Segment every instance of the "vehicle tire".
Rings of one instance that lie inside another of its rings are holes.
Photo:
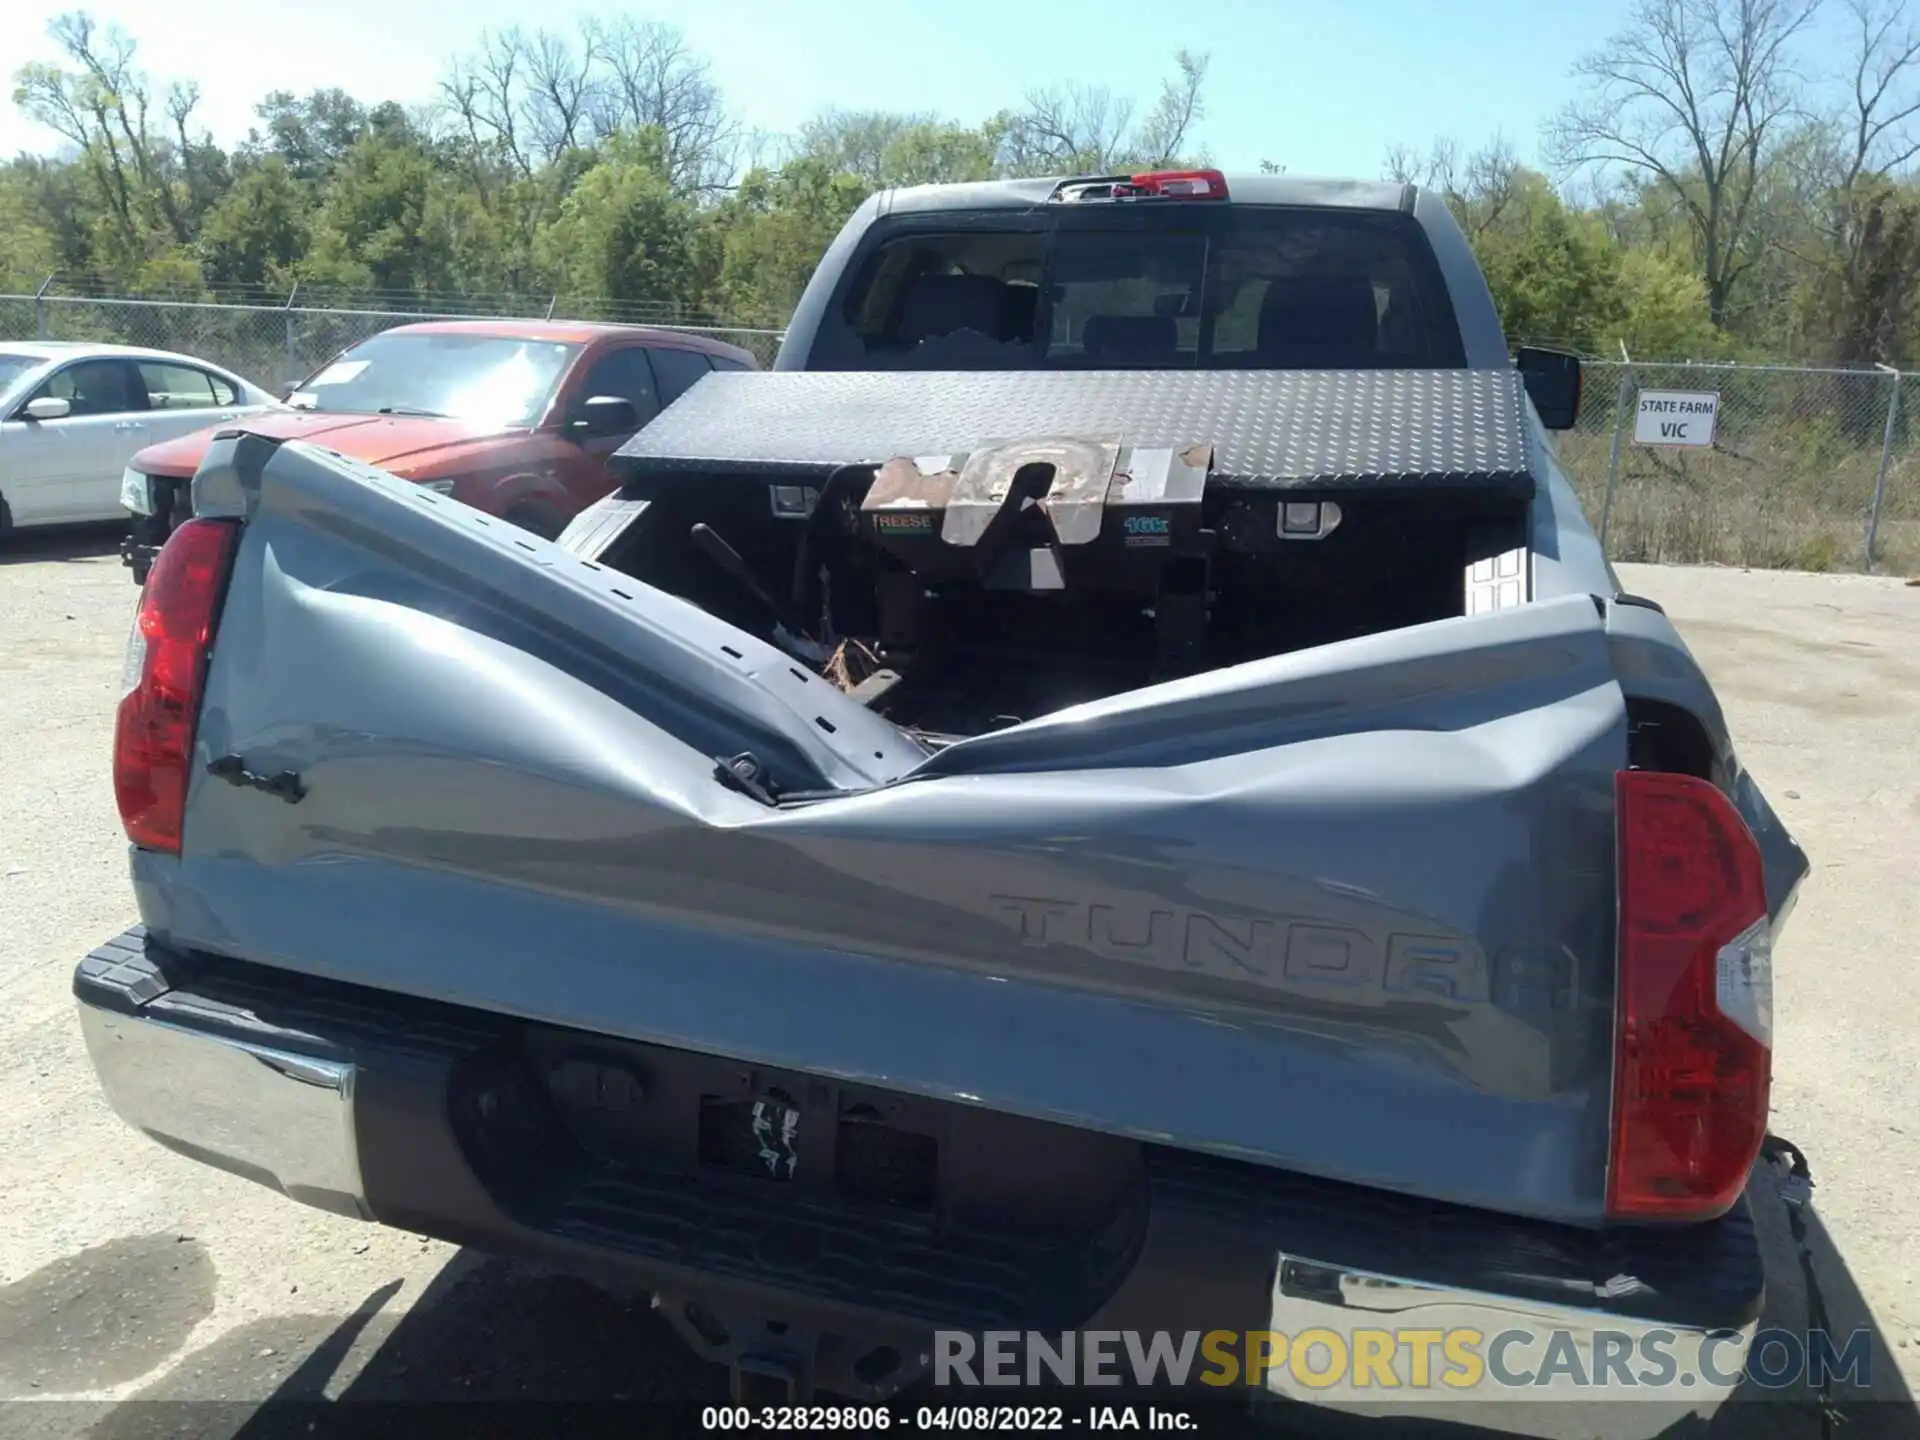
[[[555,540],[565,528],[564,522],[545,505],[522,505],[509,510],[503,518],[509,523],[547,540]]]
[[[0,540],[4,540],[9,534],[12,528],[12,521],[11,514],[3,495],[0,495]]]

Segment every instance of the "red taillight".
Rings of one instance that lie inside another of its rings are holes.
[[[1131,176],[1131,185],[1142,193],[1177,198],[1206,199],[1228,199],[1226,180],[1222,172],[1212,169],[1198,170],[1150,172]]]
[[[1657,771],[1620,772],[1616,784],[1619,843],[1619,967],[1618,1030],[1608,1212],[1619,1217],[1707,1219],[1725,1212],[1740,1195],[1767,1128],[1771,1056],[1771,956],[1763,864],[1753,836],[1727,797],[1705,780]]]
[[[175,530],[158,554],[144,587],[127,656],[124,693],[118,708],[113,767],[117,803],[126,833],[136,846],[178,854],[194,737],[210,645],[239,527],[232,522],[190,518]]]

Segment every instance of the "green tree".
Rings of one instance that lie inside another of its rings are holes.
[[[68,67],[32,62],[16,72],[13,100],[24,113],[71,144],[94,193],[89,223],[95,258],[131,273],[159,249],[190,244],[195,213],[211,200],[212,177],[194,175],[195,156],[204,162],[213,147],[195,144],[188,126],[199,95],[192,86],[175,86],[163,100],[164,115],[179,138],[177,142],[159,121],[149,80],[136,66],[134,42],[116,27],[103,30],[84,12],[60,14],[47,29],[67,58]]]
[[[285,287],[291,283],[298,263],[307,252],[311,241],[312,197],[280,155],[274,153],[246,167],[232,187],[207,216],[198,235],[201,262],[208,283],[216,287]]]
[[[338,89],[264,94],[249,140],[228,151],[200,129],[195,87],[149,79],[126,35],[77,11],[53,21],[60,60],[18,69],[15,103],[63,141],[60,153],[0,163],[0,288],[31,291],[50,274],[123,294],[180,295],[249,289],[370,292],[426,304],[454,294],[532,313],[560,290],[572,307],[647,305],[656,313],[781,325],[845,220],[870,192],[896,186],[1201,163],[1207,57],[1181,51],[1156,96],[1135,97],[1073,79],[1035,89],[1016,108],[971,123],[942,114],[828,110],[765,152],[782,160],[740,168],[744,136],[704,60],[669,25],[593,18],[572,34],[518,29],[481,37],[447,72],[438,106],[420,111]],[[1499,138],[1469,152],[1447,141],[1389,156],[1388,173],[1442,193],[1481,260],[1509,335],[1652,359],[1723,356],[1910,365],[1920,335],[1920,17],[1909,23],[1907,0],[1826,0],[1847,15],[1829,82],[1811,65],[1805,0],[1637,0],[1624,30],[1579,64],[1585,87],[1552,129],[1550,151],[1573,166],[1555,186]]]
[[[326,180],[354,145],[373,126],[374,116],[365,105],[341,88],[315,90],[303,97],[287,91],[271,91],[254,109],[266,130],[251,132],[249,147],[277,157],[293,179],[310,184]],[[395,106],[380,106],[382,127],[390,132],[404,128],[404,117]]]
[[[1612,331],[1600,336],[1601,348],[1616,341],[1624,344],[1634,358],[1708,360],[1724,353],[1725,338],[1712,323],[1705,284],[1691,264],[1652,249],[1625,250],[1619,257],[1618,284],[1622,312]]]
[[[715,308],[752,323],[784,324],[827,247],[871,189],[864,179],[839,171],[823,159],[802,157],[776,171],[756,170],[744,177],[736,195],[717,210],[711,221],[721,238],[712,294]]]
[[[1001,154],[1013,119],[999,115],[974,128],[928,116],[832,110],[813,118],[802,127],[797,141],[800,157],[821,161],[837,172],[859,178],[871,188],[987,180],[1001,172]]]
[[[1570,212],[1542,176],[1523,171],[1512,200],[1499,219],[1482,229],[1476,248],[1510,341],[1559,341],[1592,351],[1623,321],[1624,310],[1619,281],[1620,255],[1594,217]]]
[[[544,228],[536,243],[536,254],[558,290],[575,295],[601,296],[673,309],[682,308],[691,297],[697,215],[691,204],[675,190],[667,170],[664,138],[658,130],[613,134],[600,146],[597,157],[561,201],[556,218]]]
[[[0,168],[0,290],[19,293],[36,290],[50,274],[61,268],[65,259],[59,225],[43,203],[49,177],[56,181],[69,177],[24,158]],[[81,236],[67,236],[69,244],[81,241]]]
[[[340,160],[315,221],[311,248],[295,267],[301,281],[353,291],[433,292],[445,285],[452,256],[451,235],[445,227],[442,189],[446,183],[425,148],[410,140],[370,131],[354,143]]]

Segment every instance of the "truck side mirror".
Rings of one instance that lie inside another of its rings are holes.
[[[632,401],[623,397],[601,395],[588,398],[574,413],[569,428],[576,436],[591,437],[633,433],[639,428],[637,407]]]
[[[1571,430],[1577,420],[1581,398],[1583,373],[1580,358],[1572,353],[1536,347],[1522,347],[1516,352],[1515,365],[1544,427],[1554,431]]]

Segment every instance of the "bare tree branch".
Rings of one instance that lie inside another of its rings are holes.
[[[677,28],[660,23],[624,17],[596,32],[603,77],[595,92],[594,124],[603,134],[619,128],[656,127],[663,135],[669,182],[683,193],[709,193],[729,186],[736,172],[742,138],[739,125],[729,115],[706,62],[692,52]]]
[[[564,37],[545,29],[535,32],[525,56],[526,93],[522,102],[527,128],[542,160],[548,163],[586,139],[586,118],[595,98],[596,70],[599,57],[596,32],[590,24],[584,28],[583,44],[577,48]]]
[[[1182,157],[1192,130],[1204,113],[1203,88],[1210,61],[1209,56],[1182,49],[1175,54],[1177,75],[1163,82],[1161,95],[1142,127],[1135,147],[1143,161],[1152,166],[1164,166]]]
[[[18,74],[15,100],[28,115],[78,145],[116,220],[122,242],[131,252],[140,249],[148,223],[163,224],[175,244],[189,244],[193,234],[174,189],[176,159],[164,132],[156,134],[148,122],[152,98],[146,77],[135,67],[135,42],[116,26],[102,29],[83,11],[58,15],[47,30],[77,70],[63,71],[54,66],[30,65]]]
[[[1920,111],[1920,87],[1914,83],[1920,63],[1920,28],[1907,19],[1905,0],[1846,0],[1856,43],[1850,77],[1850,143],[1841,182],[1848,189],[1869,169],[1883,171],[1901,170],[1920,150],[1920,139],[1912,126]]]
[[[1165,82],[1153,108],[1136,124],[1136,104],[1104,86],[1066,84],[1028,92],[1022,109],[1011,118],[1003,143],[1004,167],[1012,174],[1079,173],[1115,173],[1129,169],[1162,166],[1188,156],[1193,128],[1204,113],[1204,87],[1210,57],[1183,49],[1175,55],[1176,74]]]
[[[1575,64],[1587,93],[1560,113],[1550,130],[1550,146],[1563,172],[1612,166],[1638,173],[1680,202],[1694,236],[1714,324],[1724,326],[1730,295],[1750,262],[1746,255],[1755,221],[1754,203],[1778,135],[1797,113],[1799,85],[1790,50],[1816,11],[1818,0],[1638,0],[1630,26]]]
[[[1471,242],[1477,242],[1506,216],[1520,194],[1522,168],[1510,143],[1498,133],[1487,145],[1462,157],[1456,142],[1447,136],[1436,139],[1424,156],[1405,145],[1390,147],[1386,157],[1386,177],[1400,184],[1415,184],[1442,195]]]
[[[516,26],[502,32],[482,35],[477,50],[463,71],[456,71],[456,83],[469,98],[473,119],[486,128],[504,153],[526,173],[531,173],[531,159],[522,146],[520,130],[520,89],[525,72],[528,43],[523,32]]]
[[[876,189],[889,180],[888,157],[898,138],[917,127],[938,125],[938,117],[931,113],[910,114],[880,111],[849,111],[836,109],[825,111],[804,123],[794,138],[793,154],[822,158],[839,171],[857,176]]]
[[[458,147],[483,206],[491,207],[494,189],[486,158],[498,142],[498,136],[484,116],[487,102],[473,68],[464,61],[456,61],[439,86],[443,102],[455,118],[458,132],[465,142]]]
[[[1014,143],[1020,155],[1021,167],[1097,173],[1111,172],[1119,162],[1132,121],[1134,104],[1102,86],[1063,85],[1029,92],[1023,112],[1016,118]]]
[[[1910,19],[1905,0],[1845,0],[1850,44],[1841,76],[1846,97],[1829,119],[1810,128],[1791,166],[1798,214],[1815,243],[1781,251],[1812,259],[1822,319],[1828,326],[1833,359],[1850,365],[1897,358],[1920,279],[1920,248],[1914,203],[1892,181],[1920,155],[1920,28]]]
[[[1388,147],[1383,158],[1383,173],[1385,178],[1398,184],[1423,184],[1425,180],[1425,159],[1411,146],[1404,143],[1395,143]]]
[[[189,126],[202,95],[196,81],[171,83],[165,101],[165,110],[172,127],[172,140],[187,193],[188,207],[197,227],[197,220],[213,202],[211,188],[196,162],[196,141],[189,131]]]

